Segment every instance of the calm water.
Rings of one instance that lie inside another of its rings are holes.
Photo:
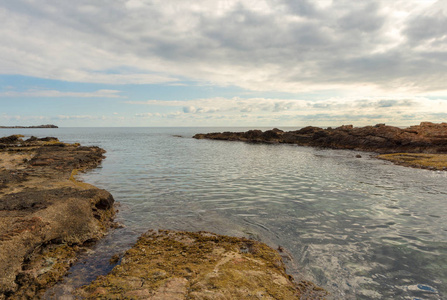
[[[241,128],[61,128],[60,129],[2,130],[0,134],[21,133],[43,136],[56,136],[66,142],[79,142],[85,145],[97,145],[107,150],[107,157],[101,167],[81,176],[83,180],[110,191],[121,204],[118,220],[127,226],[113,232],[72,269],[72,274],[65,280],[72,284],[81,284],[97,275],[96,268],[103,270],[112,268],[107,261],[111,254],[123,251],[133,243],[139,234],[151,228],[183,230],[204,230],[224,234],[249,237],[265,242],[274,247],[280,245],[291,253],[294,260],[288,263],[289,271],[299,278],[308,278],[330,291],[333,299],[447,299],[447,172],[437,172],[400,167],[370,157],[371,153],[360,153],[363,158],[354,158],[358,152],[309,148],[286,145],[261,145],[236,142],[197,140],[190,138],[195,133],[228,130],[246,130]]]

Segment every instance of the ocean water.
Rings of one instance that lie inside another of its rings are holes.
[[[16,133],[40,136],[56,136],[64,142],[79,142],[84,145],[97,145],[107,150],[107,157],[99,168],[80,175],[80,179],[109,191],[120,204],[117,220],[126,226],[112,232],[73,267],[69,276],[48,298],[67,293],[74,287],[85,283],[114,267],[107,262],[111,255],[126,251],[141,233],[149,229],[202,230],[223,234],[248,237],[265,242],[273,247],[282,246],[293,259],[287,261],[288,271],[298,279],[307,278],[331,292],[330,299],[447,299],[447,173],[401,167],[373,158],[372,153],[312,148],[289,145],[268,145],[191,139],[194,134],[218,131],[243,131],[249,128],[61,128],[56,129],[2,129],[0,136]]]

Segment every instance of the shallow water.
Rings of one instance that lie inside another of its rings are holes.
[[[447,298],[447,173],[399,167],[370,157],[371,153],[310,148],[287,145],[265,145],[236,142],[197,140],[191,138],[192,134],[228,130],[246,131],[242,128],[61,128],[60,129],[2,130],[0,134],[21,133],[43,136],[56,136],[66,142],[80,142],[85,145],[97,145],[109,151],[101,167],[80,176],[83,180],[110,191],[121,204],[118,220],[127,226],[113,232],[72,269],[64,288],[85,283],[112,266],[107,262],[111,255],[129,247],[141,233],[151,228],[183,230],[204,230],[224,234],[255,238],[275,247],[280,245],[292,254],[293,261],[288,262],[289,271],[299,278],[307,278],[327,289],[334,299],[443,299]],[[362,158],[355,158],[356,154],[361,154]]]

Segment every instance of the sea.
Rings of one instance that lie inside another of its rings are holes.
[[[226,131],[243,131],[254,128],[138,128],[1,129],[0,136],[15,134],[40,137],[54,136],[65,142],[99,146],[107,151],[106,158],[98,168],[79,175],[78,179],[110,191],[119,205],[116,221],[122,224],[121,228],[113,230],[82,257],[70,270],[70,274],[47,295],[47,299],[68,298],[73,288],[90,282],[97,276],[109,272],[114,266],[108,261],[113,254],[122,255],[142,233],[150,229],[166,229],[192,231],[208,231],[220,234],[246,237],[261,241],[275,248],[281,246],[289,256],[285,261],[288,272],[298,280],[310,280],[330,292],[328,299],[447,299],[447,172],[416,169],[399,166],[374,158],[374,153],[316,148],[282,144],[278,145],[192,139],[193,134]],[[298,128],[279,128],[285,130],[293,130]]]

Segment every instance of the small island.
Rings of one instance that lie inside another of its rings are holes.
[[[193,136],[197,139],[206,139],[249,142],[250,143],[264,143],[275,144],[279,143],[336,149],[346,149],[359,151],[376,152],[378,158],[390,161],[399,165],[436,170],[447,170],[447,123],[436,124],[429,122],[423,122],[418,125],[402,128],[380,124],[374,126],[356,127],[352,125],[345,125],[335,128],[323,128],[308,126],[296,131],[283,131],[276,128],[267,131],[255,130],[250,130],[246,132],[230,132],[199,134]]]
[[[41,128],[58,128],[58,126],[51,124],[45,124],[47,125],[30,126],[0,126],[1,129],[24,129]]]

